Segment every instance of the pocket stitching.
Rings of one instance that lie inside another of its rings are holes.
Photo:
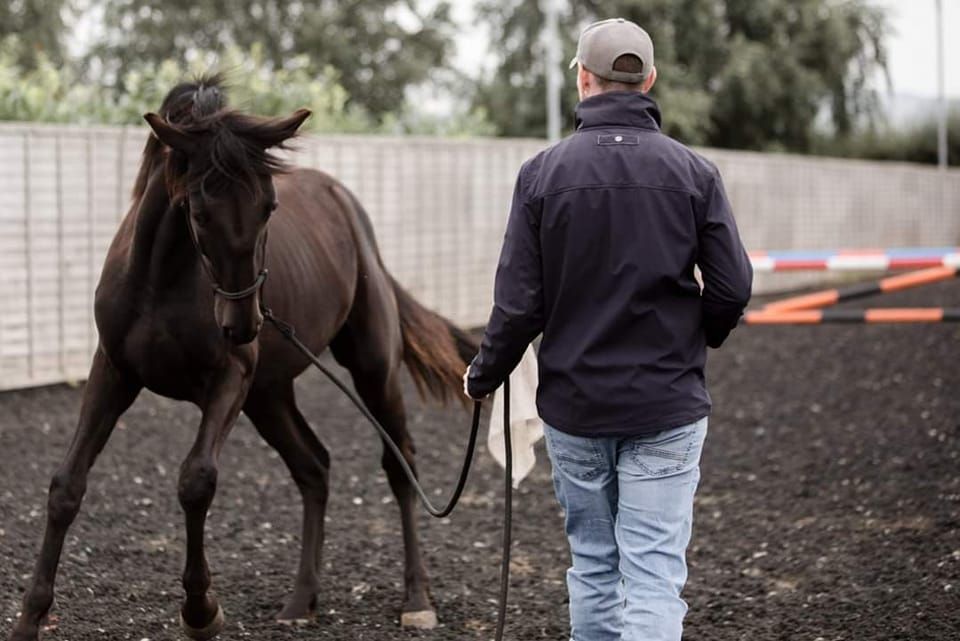
[[[686,451],[681,454],[645,445],[639,446],[634,450],[641,449],[655,456],[674,460],[685,461],[688,456],[693,443],[690,443]]]
[[[567,474],[575,478],[582,480],[590,480],[597,477],[603,472],[602,468],[602,458],[595,442],[590,441],[590,458],[586,460],[575,458],[571,455],[564,452],[562,446],[558,443],[556,438],[550,437],[553,444],[554,456],[559,467]],[[574,466],[587,468],[584,472],[580,473],[572,469],[568,466]]]
[[[688,435],[689,440],[686,448],[682,454],[670,452],[642,444],[638,444],[633,447],[631,452],[634,462],[647,474],[654,477],[663,476],[667,474],[679,471],[688,463],[692,449],[694,448],[695,442],[694,433]],[[639,455],[641,450],[651,453],[656,456],[677,462],[676,465],[661,467],[654,469],[642,461]]]

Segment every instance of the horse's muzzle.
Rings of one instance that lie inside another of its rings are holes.
[[[245,345],[256,339],[263,325],[264,319],[262,314],[253,306],[247,301],[230,302],[222,305],[219,324],[224,338],[234,345]]]
[[[222,331],[225,338],[235,345],[244,345],[249,343],[256,339],[263,324],[262,318],[251,327],[244,330],[228,325],[222,327]]]

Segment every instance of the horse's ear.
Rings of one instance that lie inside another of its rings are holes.
[[[195,152],[197,148],[197,144],[195,139],[181,129],[170,123],[159,115],[154,113],[146,113],[144,118],[151,128],[153,132],[160,141],[171,148],[189,154]]]
[[[308,109],[301,108],[289,116],[281,118],[272,119],[266,122],[260,133],[259,142],[266,148],[277,146],[294,137],[299,129],[312,112]]]

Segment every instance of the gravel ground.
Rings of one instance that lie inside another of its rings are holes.
[[[960,640],[960,325],[903,326],[751,327],[738,330],[722,351],[711,353],[708,375],[716,404],[704,457],[686,597],[690,605],[685,638],[692,640]],[[399,517],[379,464],[379,446],[369,427],[330,384],[309,373],[298,382],[300,405],[334,455],[320,617],[308,626],[284,629],[272,621],[290,587],[298,554],[300,499],[281,462],[243,419],[223,452],[218,495],[208,523],[209,561],[229,623],[221,639],[287,640],[292,639],[491,639],[498,573],[501,504],[500,469],[482,451],[461,507],[451,518],[436,522],[423,515],[423,540],[442,626],[427,634],[398,629],[402,574]],[[178,464],[189,448],[199,414],[195,408],[144,393],[125,417],[92,473],[85,506],[70,534],[62,563],[54,622],[48,640],[176,639],[184,534],[174,485]],[[6,639],[28,579],[42,529],[47,481],[72,436],[81,389],[59,386],[0,394],[0,636]],[[516,496],[514,561],[508,632],[509,639],[566,639],[566,595],[563,579],[568,556],[544,453]],[[422,475],[428,487],[450,487],[459,462],[469,420],[463,412],[421,405],[409,389],[410,425],[419,445]],[[883,305],[960,305],[960,283],[953,282],[881,299]]]

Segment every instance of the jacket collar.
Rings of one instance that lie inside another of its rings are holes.
[[[661,115],[657,103],[647,95],[629,91],[615,91],[595,95],[580,102],[576,108],[576,130],[595,127],[614,126],[635,127],[659,131],[661,123]]]

